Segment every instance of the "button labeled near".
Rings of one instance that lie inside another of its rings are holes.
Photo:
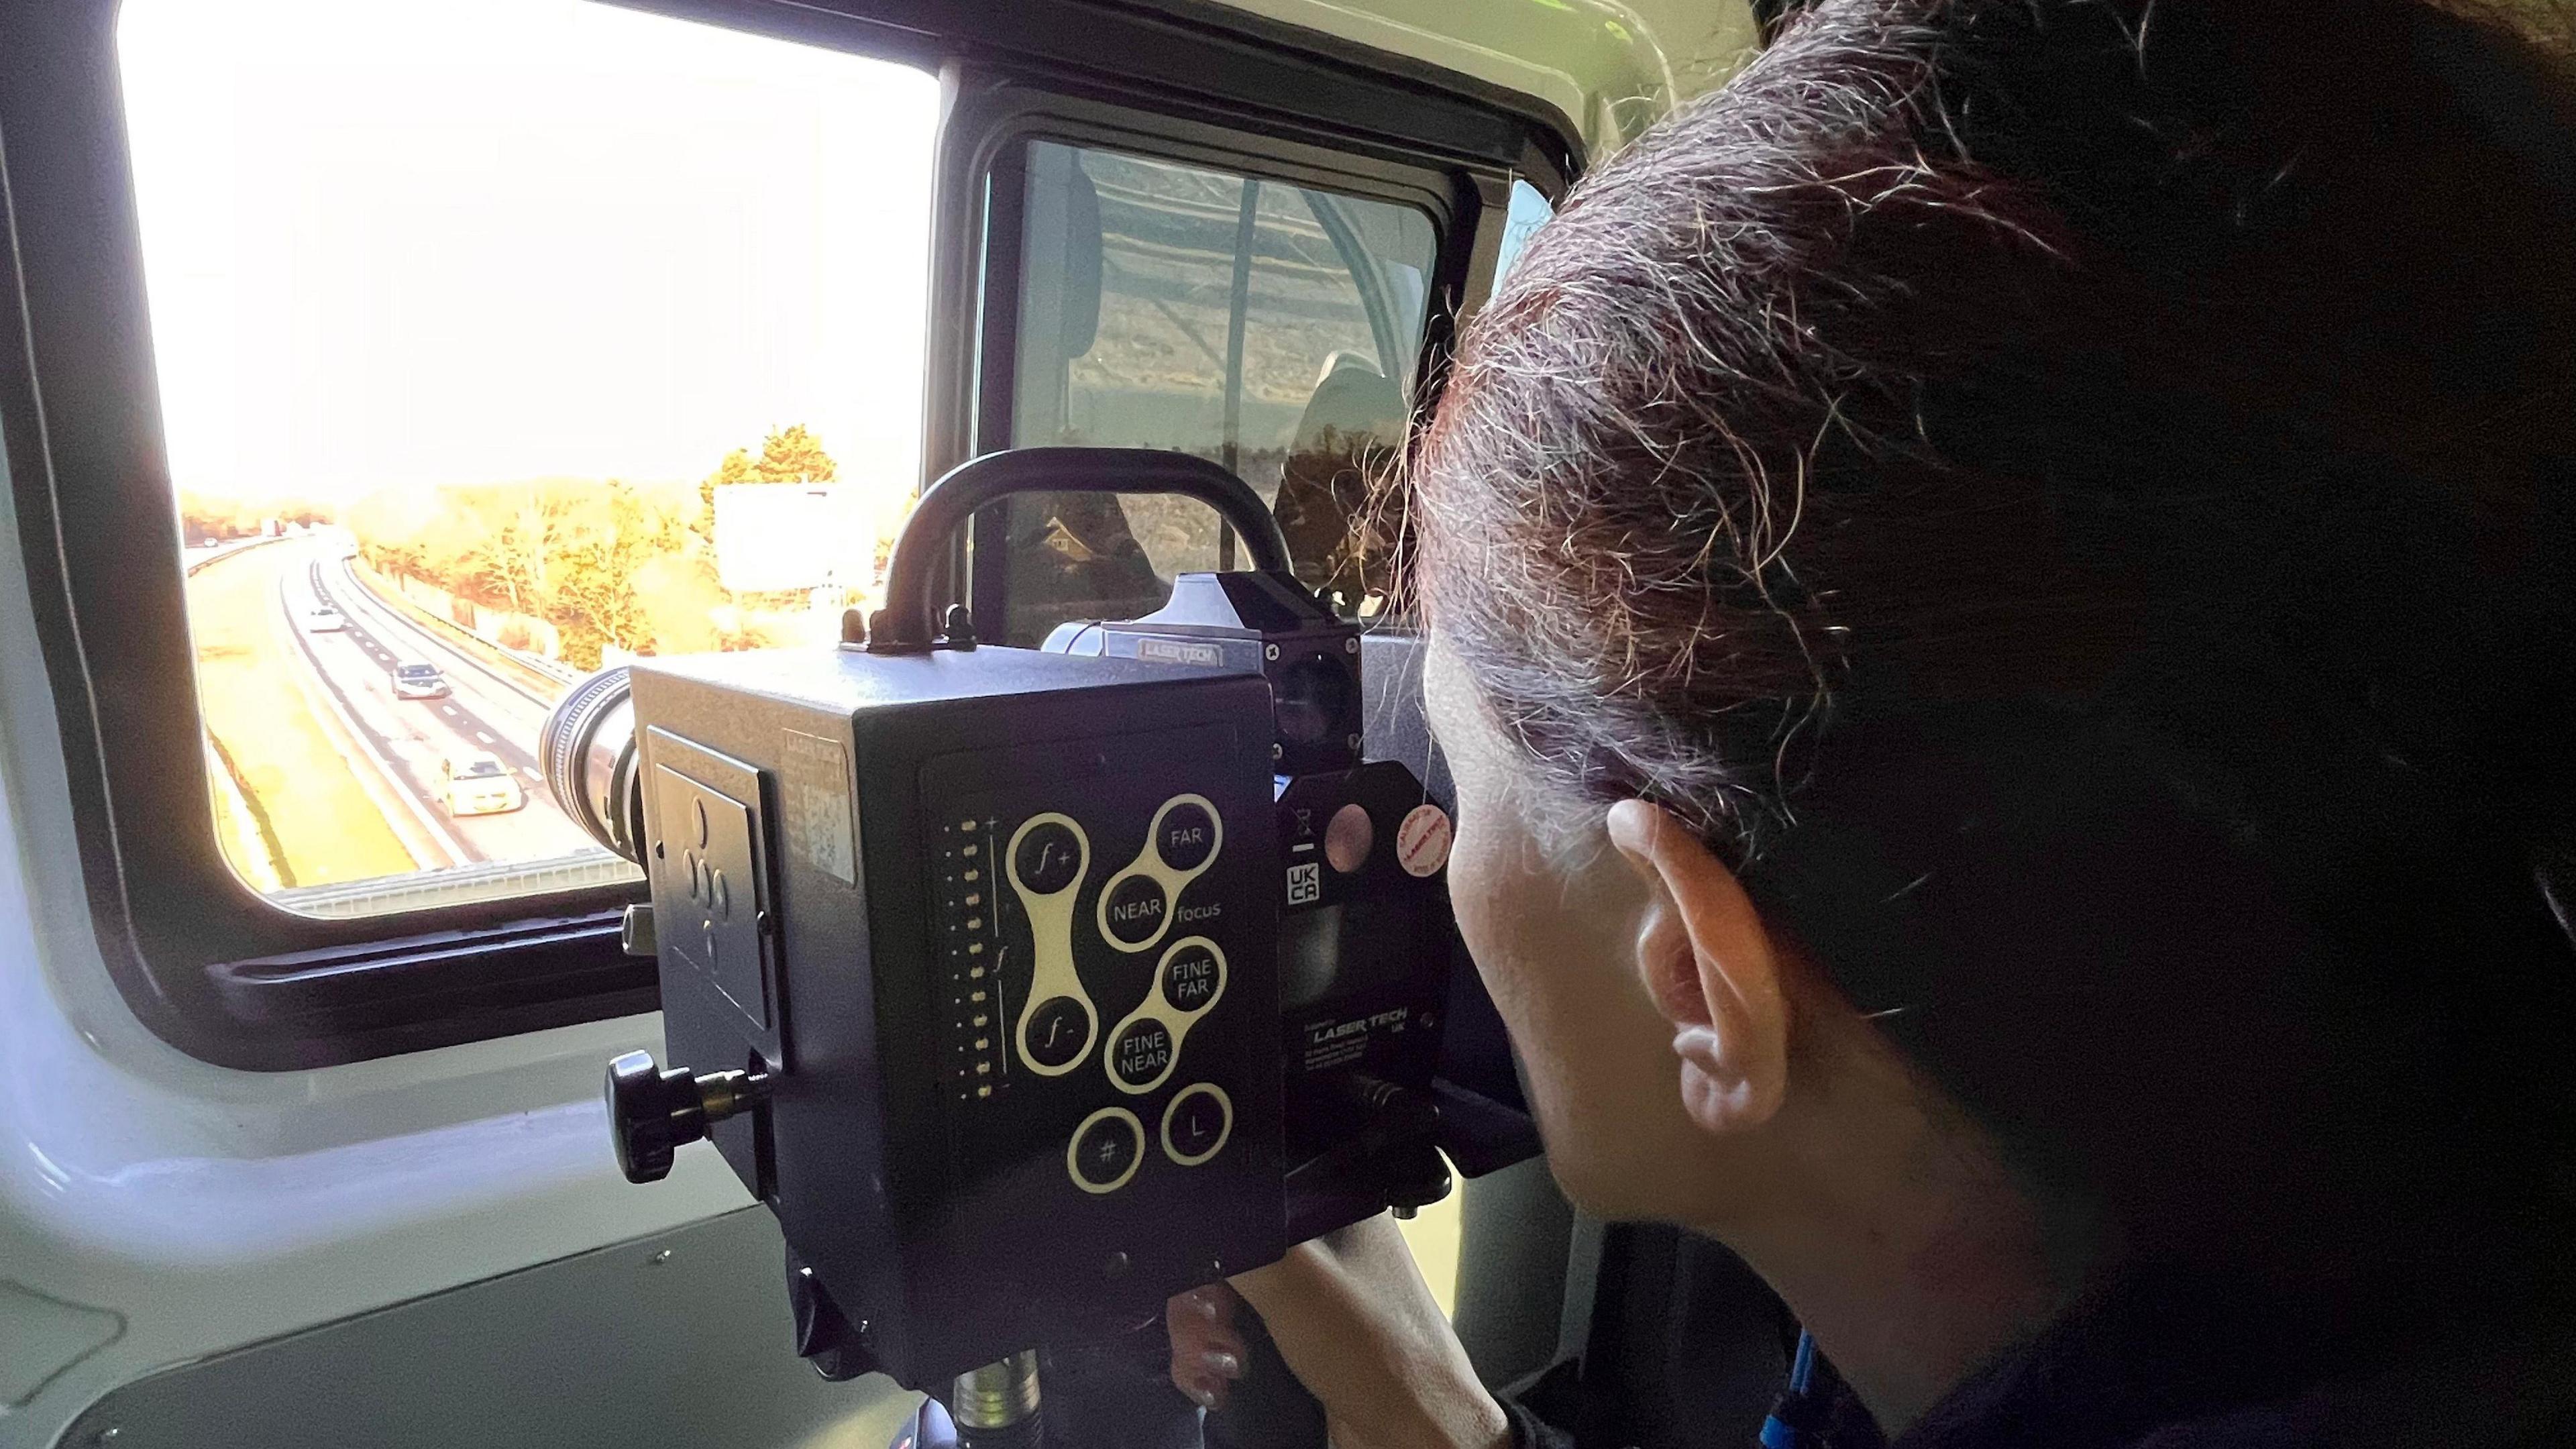
[[[1102,912],[1107,931],[1120,944],[1135,948],[1149,943],[1161,930],[1168,907],[1163,885],[1149,875],[1129,875],[1117,882],[1110,892]]]
[[[1021,835],[1011,861],[1013,876],[1023,889],[1041,896],[1056,894],[1074,883],[1080,871],[1082,848],[1072,829],[1051,820],[1037,825]]]
[[[1058,995],[1039,1003],[1030,1011],[1025,1032],[1026,1051],[1033,1060],[1044,1067],[1063,1067],[1079,1056],[1088,1042],[1090,1034],[1089,1010],[1079,999]]]
[[[1159,1081],[1171,1069],[1175,1044],[1170,1030],[1162,1021],[1147,1018],[1134,1021],[1124,1028],[1111,1048],[1111,1068],[1121,1081],[1132,1088],[1146,1088]]]
[[[1165,1109],[1160,1135],[1165,1154],[1177,1164],[1186,1167],[1201,1165],[1220,1152],[1230,1136],[1232,1117],[1231,1101],[1222,1089],[1211,1083],[1198,1083],[1180,1090]]]
[[[1167,867],[1177,871],[1194,871],[1209,858],[1217,843],[1216,823],[1208,810],[1195,803],[1184,802],[1170,807],[1161,816],[1156,835],[1157,850]]]
[[[1101,1108],[1083,1121],[1068,1143],[1066,1158],[1068,1172],[1076,1185],[1092,1195],[1115,1192],[1132,1178],[1142,1160],[1144,1141],[1143,1123],[1131,1112],[1120,1107]]]
[[[1213,1002],[1222,988],[1224,968],[1215,948],[1205,941],[1196,939],[1178,944],[1165,958],[1161,980],[1163,998],[1175,1009],[1184,1012],[1197,1012]]]

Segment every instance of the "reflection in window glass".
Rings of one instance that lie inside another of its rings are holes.
[[[909,68],[575,0],[125,0],[119,37],[169,459],[190,568],[188,598],[219,835],[242,876],[296,910],[345,916],[631,876],[555,811],[538,774],[533,738],[552,700],[585,670],[632,655],[787,644],[823,636],[876,586],[886,544],[916,487],[935,79]]]
[[[1366,490],[1365,474],[1399,446],[1408,417],[1436,241],[1429,217],[1410,207],[1147,158],[1041,142],[1027,148],[1013,443],[1172,448],[1218,461],[1254,487],[1281,518],[1308,582],[1357,597],[1373,584],[1349,526]],[[1182,499],[1070,497],[1025,500],[1013,507],[1009,637],[1033,641],[1066,617],[1129,617],[1157,606],[1176,572],[1219,568],[1232,551],[1210,510]]]

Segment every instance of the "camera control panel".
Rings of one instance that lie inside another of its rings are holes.
[[[1070,757],[1034,787],[977,788],[999,760],[937,760],[924,774],[927,808],[933,812],[944,1041],[941,1055],[956,1159],[972,1176],[1042,1159],[1060,1173],[1044,1192],[1068,1194],[1061,1222],[1076,1223],[1106,1200],[1136,1194],[1140,1203],[1199,1195],[1197,1179],[1219,1177],[1277,1172],[1276,1097],[1252,1047],[1278,1013],[1276,970],[1263,908],[1275,851],[1264,801],[1252,800],[1250,828],[1229,829],[1229,806],[1190,784],[1183,761],[1217,747],[1216,739],[1160,738],[1141,757],[1113,748],[1110,768],[1087,777]],[[1264,1114],[1238,1134],[1238,1102]]]

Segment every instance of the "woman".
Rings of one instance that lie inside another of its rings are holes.
[[[1886,1433],[1909,1446],[2576,1442],[2567,1303],[2568,901],[2554,867],[2575,824],[2576,112],[2539,44],[2492,17],[2399,0],[1821,0],[1730,86],[1672,118],[1579,185],[1469,331],[1411,480],[1432,656],[1428,704],[1460,789],[1451,885],[1464,934],[1518,1044],[1557,1178],[1593,1214],[1679,1223],[1724,1241],[1775,1288]],[[1367,1227],[1238,1282],[1349,1448],[1543,1442],[1551,1431],[1488,1397],[1385,1231]],[[1175,1300],[1176,1382],[1210,1402],[1240,1366],[1222,1292]]]

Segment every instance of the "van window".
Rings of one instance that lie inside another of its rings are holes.
[[[633,878],[554,808],[537,770],[535,732],[555,698],[586,671],[630,656],[827,640],[844,605],[870,603],[892,533],[917,486],[936,79],[910,67],[578,0],[126,0],[118,36],[175,511],[185,539],[197,685],[224,851],[240,876],[284,905],[318,915],[348,915]],[[443,762],[493,758],[524,786],[498,811],[462,813]]]
[[[1553,208],[1543,193],[1524,179],[1515,178],[1511,187],[1504,231],[1498,251],[1496,270],[1497,280],[1508,275],[1532,235],[1553,216]]]
[[[1170,448],[1214,460],[1238,474],[1274,507],[1310,584],[1339,586],[1355,601],[1370,586],[1348,543],[1370,469],[1399,448],[1410,414],[1437,240],[1430,217],[1413,206],[1107,150],[1036,141],[1026,149],[1012,443]],[[1233,554],[1212,510],[1184,499],[1071,496],[1022,500],[1012,506],[1008,632],[1014,641],[1041,638],[1054,623],[1077,616],[1128,617],[1158,606],[1176,572],[1229,567]]]

